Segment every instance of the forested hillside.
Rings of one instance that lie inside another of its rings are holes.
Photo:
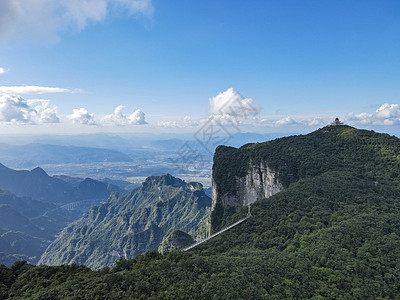
[[[243,146],[278,168],[280,178],[285,184],[285,190],[271,197],[257,201],[252,206],[252,217],[234,228],[187,252],[174,251],[161,255],[155,252],[149,252],[129,260],[121,259],[113,269],[106,268],[100,271],[94,271],[82,266],[37,267],[19,263],[10,268],[0,267],[3,298],[61,298],[79,299],[87,297],[102,299],[132,298],[171,299],[266,299],[387,299],[398,298],[400,294],[400,139],[383,134],[359,130],[346,126],[338,126],[321,129],[309,135],[286,138],[263,144]],[[244,208],[220,221],[223,227],[241,218],[248,212]],[[225,170],[228,175],[222,180],[228,184],[235,181],[233,165],[227,164]],[[237,171],[247,164],[237,161]],[[223,167],[215,166],[220,171],[218,176],[223,176]],[[285,167],[280,167],[279,161],[287,162]],[[279,160],[279,152],[283,158]]]

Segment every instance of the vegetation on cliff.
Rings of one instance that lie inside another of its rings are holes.
[[[282,138],[262,143],[248,144],[237,149],[230,147],[221,146],[217,149],[214,157],[213,176],[217,191],[219,196],[233,194],[237,187],[236,178],[244,177],[251,167],[262,163],[270,168],[275,172],[277,180],[286,188],[301,179],[314,177],[331,170],[347,172],[351,172],[360,176],[365,176],[374,181],[384,181],[400,178],[400,141],[397,137],[365,130],[361,130],[345,125],[339,126],[327,126],[309,134]],[[221,219],[225,219],[236,211],[225,207],[218,207],[211,215],[212,230],[219,230],[222,224]]]

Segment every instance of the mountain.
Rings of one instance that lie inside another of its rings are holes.
[[[201,184],[197,183],[187,183],[168,174],[161,176],[151,176],[144,181],[141,186],[126,194],[122,193],[113,193],[108,200],[98,207],[94,207],[79,220],[66,228],[44,253],[39,263],[52,265],[67,264],[83,264],[96,269],[113,265],[119,257],[131,258],[148,250],[157,249],[159,245],[175,228],[192,233],[204,223],[209,214],[211,203],[211,199],[205,194]]]
[[[90,178],[86,178],[73,188],[65,191],[61,194],[54,196],[57,200],[57,204],[55,208],[46,211],[39,215],[38,215],[31,219],[34,224],[45,229],[50,234],[54,236],[56,235],[69,224],[77,220],[93,206],[98,205],[107,199],[112,192],[117,191],[122,191],[119,187],[96,180]]]
[[[119,187],[115,185],[88,178],[83,179],[65,176],[60,176],[50,177],[42,168],[37,167],[30,171],[26,170],[14,170],[7,167],[0,163],[0,189],[4,189],[10,191],[16,195],[22,197],[30,197],[34,199],[57,204],[64,204],[83,200],[99,198],[104,201],[112,191],[122,191]]]
[[[122,191],[118,186],[89,178],[86,178],[78,184],[78,186],[64,192],[62,198],[65,198],[66,200],[71,199],[78,201],[84,200],[97,199],[106,199],[112,192],[117,191],[121,192]]]
[[[364,130],[358,130],[349,126],[343,125],[339,126],[328,126],[307,135],[294,136],[277,139],[263,143],[248,144],[238,148],[219,146],[216,150],[214,157],[213,172],[213,210],[211,216],[211,222],[213,231],[220,229],[223,224],[223,220],[243,206],[250,204],[259,199],[267,198],[285,189],[298,180],[317,176],[331,170],[355,173],[361,176],[367,176],[373,181],[391,180],[396,177],[399,171],[399,161],[396,154],[399,150],[400,142],[396,137]]]
[[[14,262],[22,259],[32,263],[37,263],[41,255],[60,231],[70,223],[78,219],[93,206],[105,201],[113,191],[122,191],[118,186],[87,178],[73,184],[66,182],[64,177],[60,176],[63,180],[48,176],[42,168],[36,168],[31,171],[18,171],[10,169],[0,164],[0,186],[14,192],[0,189],[0,230],[0,263],[10,265]],[[18,193],[21,197],[17,197],[14,193]]]
[[[111,184],[115,186],[118,186],[121,190],[130,191],[138,186],[138,184],[135,184],[127,181],[121,180],[117,180],[108,178],[104,178],[99,181],[101,181],[105,183]]]
[[[186,252],[174,251],[162,254],[152,251],[128,260],[119,260],[114,268],[95,271],[81,266],[35,267],[20,262],[10,268],[0,267],[0,274],[3,284],[0,288],[5,298],[37,298],[96,297],[100,298],[207,299],[393,299],[399,298],[400,273],[400,139],[387,135],[340,125],[322,128],[307,135],[293,136],[262,143],[245,145],[239,148],[219,147],[214,157],[213,178],[213,209],[211,222],[214,232],[243,218],[247,212],[246,205],[250,203],[252,216],[233,228]],[[269,185],[279,186],[280,192],[270,192]]]
[[[71,189],[71,185],[64,181],[56,178],[51,177],[42,169],[38,167],[30,171],[26,170],[14,170],[7,167],[0,163],[0,189],[4,189],[10,191],[18,196],[24,196],[33,198],[37,200],[41,200],[49,202],[53,202],[57,203],[58,201],[56,196],[60,195],[65,191]]]
[[[14,194],[8,191],[0,190],[0,205],[4,204],[9,206],[16,211],[17,211],[28,218],[33,218],[43,214],[43,212],[49,211],[55,209],[57,206],[54,204],[40,201],[27,197],[18,197]]]
[[[36,225],[30,218],[47,210],[55,207],[51,204],[45,203],[24,197],[20,198],[7,191],[0,190],[0,263],[7,265],[11,265],[16,261],[21,260],[25,260],[31,263],[36,263],[53,238],[45,229]]]
[[[78,177],[73,177],[65,175],[53,175],[54,178],[62,180],[66,182],[72,186],[72,187],[76,187],[85,179]]]
[[[28,218],[22,215],[8,205],[4,204],[0,204],[0,228],[16,231],[24,232],[36,237],[50,237],[44,231],[40,229],[30,222]]]

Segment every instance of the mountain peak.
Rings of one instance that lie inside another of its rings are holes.
[[[0,170],[11,170],[9,168],[4,165],[5,164],[0,163]]]
[[[48,176],[48,175],[41,167],[37,167],[31,170],[31,172],[32,174],[44,176]]]
[[[203,189],[203,185],[201,183],[195,182],[190,182],[186,185],[186,189],[188,189],[193,192],[198,191],[202,191]]]
[[[186,183],[182,180],[173,176],[170,174],[164,174],[166,175],[158,176],[151,176],[147,178],[143,184],[144,185],[169,185],[175,187],[185,187],[186,185]]]

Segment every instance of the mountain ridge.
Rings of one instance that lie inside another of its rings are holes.
[[[200,183],[186,183],[182,180],[167,174],[162,176],[150,176],[137,188],[128,193],[113,192],[108,199],[98,207],[94,207],[79,220],[67,227],[60,235],[48,248],[42,256],[39,264],[69,264],[73,263],[84,264],[95,269],[112,266],[119,257],[130,258],[151,249],[157,249],[160,243],[175,229],[193,232],[205,222],[210,210],[211,200],[205,193]]]

